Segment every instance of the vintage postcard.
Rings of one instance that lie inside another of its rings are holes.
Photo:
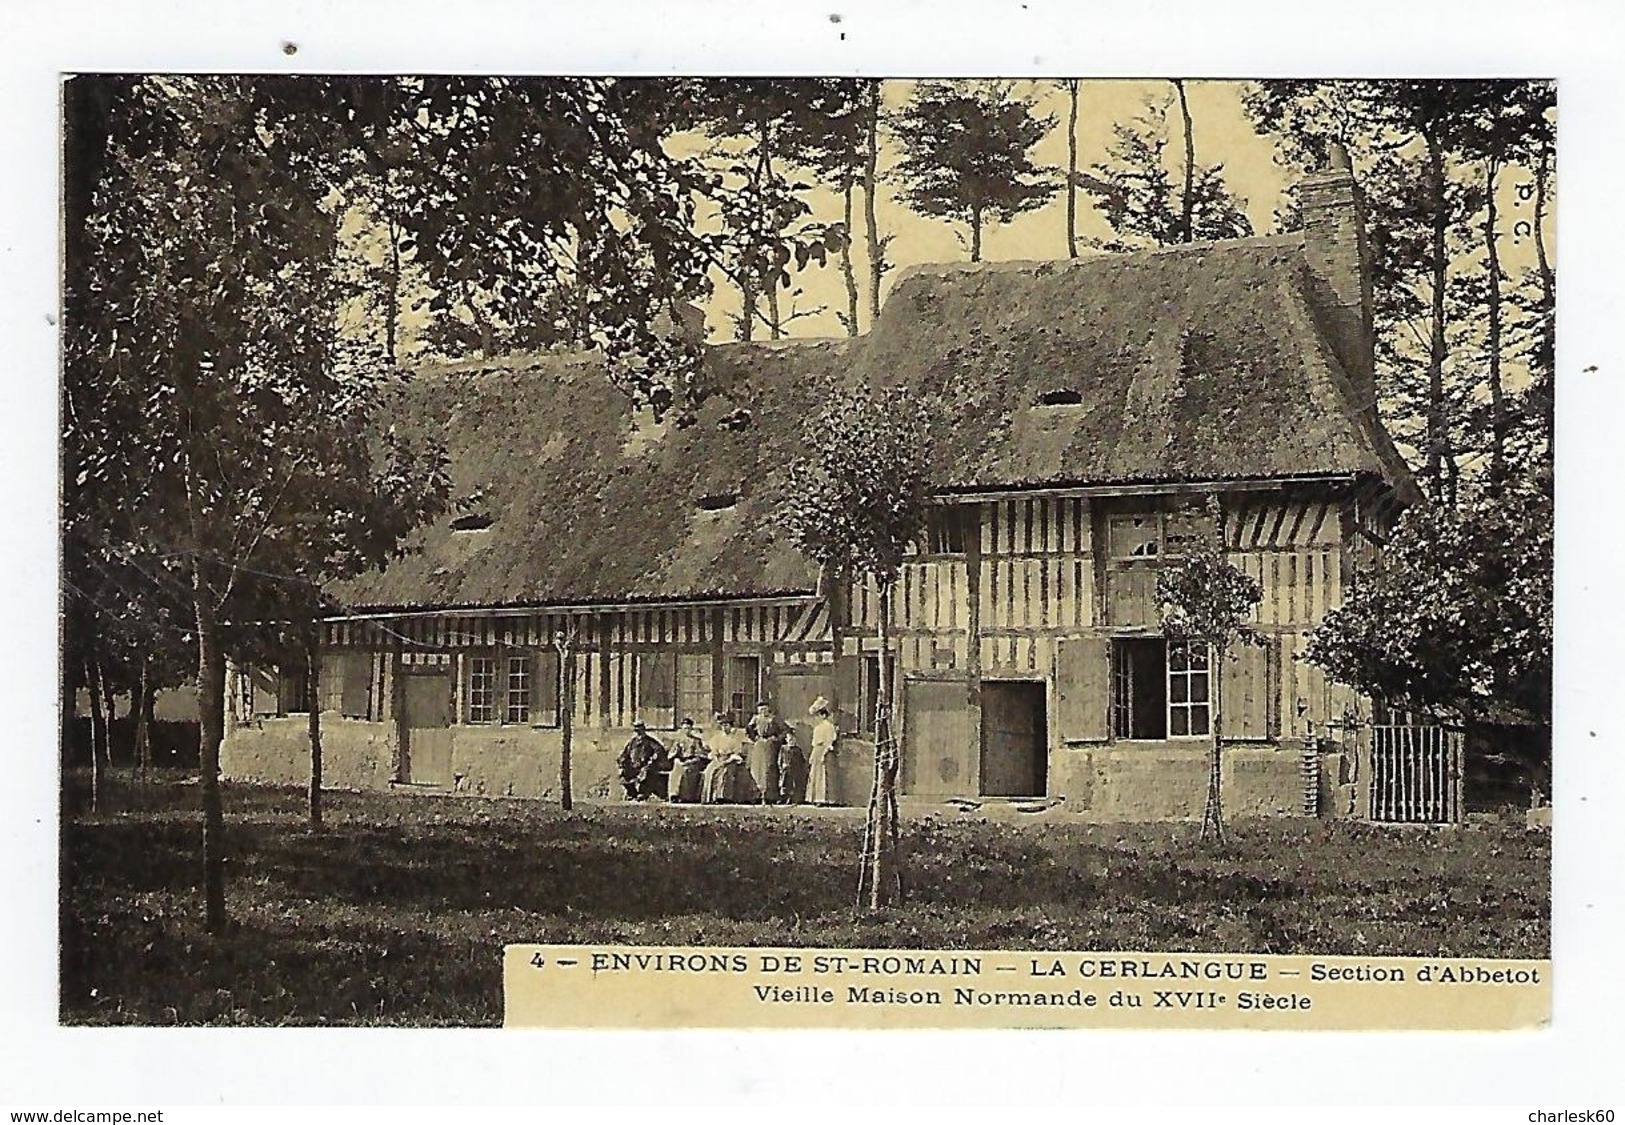
[[[1550,1018],[1554,383],[1558,85],[1546,79],[949,79],[81,73],[63,79],[61,1022],[68,1024],[604,1027],[1528,1029]]]

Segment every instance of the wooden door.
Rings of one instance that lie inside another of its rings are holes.
[[[982,685],[982,723],[981,794],[987,796],[1042,796],[1045,791],[1047,748],[1047,725],[1045,721],[1045,685],[1040,682],[1004,681],[984,681]]]
[[[813,720],[807,709],[820,696],[828,697],[831,689],[831,674],[828,666],[791,666],[775,668],[771,690],[772,701],[780,718],[792,729],[797,744],[805,751],[810,751]]]
[[[452,785],[451,730],[452,681],[449,672],[442,671],[416,672],[403,676],[403,691],[405,746],[405,778],[409,783],[448,786]]]
[[[978,771],[979,748],[974,741],[966,684],[958,681],[920,681],[907,681],[904,687],[903,737],[900,785],[902,793],[913,796],[965,796],[977,794],[979,786]]]

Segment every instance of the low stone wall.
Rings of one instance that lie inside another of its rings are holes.
[[[1065,798],[1067,809],[1087,813],[1094,819],[1125,822],[1199,819],[1205,806],[1208,776],[1208,748],[1199,744],[1149,743],[1123,747],[1065,747],[1050,755],[1050,796]],[[1234,817],[1264,817],[1300,815],[1302,802],[1300,769],[1297,757],[1289,748],[1234,746],[1225,749],[1222,780],[1226,815]]]
[[[227,734],[221,750],[222,775],[229,779],[280,785],[306,785],[310,777],[308,719],[301,715],[240,723]],[[391,781],[394,725],[342,718],[336,713],[322,714],[323,780],[326,787],[342,789],[386,789]]]

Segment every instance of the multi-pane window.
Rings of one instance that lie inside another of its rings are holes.
[[[742,724],[751,717],[757,705],[760,691],[760,657],[752,655],[730,656],[726,668],[726,681],[725,685],[728,708],[733,714],[736,722]]]
[[[712,709],[712,662],[710,654],[683,653],[678,656],[676,665],[677,689],[677,719],[690,718],[702,724],[708,720]]]
[[[1204,537],[1212,534],[1212,525],[1205,511],[1198,509],[1179,509],[1174,511],[1111,515],[1108,522],[1108,541],[1110,557],[1118,561],[1145,560],[1183,556]]]
[[[1208,646],[1188,641],[1169,641],[1167,647],[1168,720],[1167,725],[1169,738],[1207,736],[1210,730],[1210,663]]]
[[[466,718],[468,723],[490,723],[495,721],[496,660],[491,657],[474,656],[470,658]]]
[[[529,724],[531,709],[531,658],[527,655],[509,656],[507,663],[507,689],[505,722],[511,724]]]
[[[1108,527],[1108,540],[1111,558],[1119,560],[1157,558],[1161,553],[1161,517],[1156,512],[1136,515],[1114,515],[1110,517]]]
[[[1148,637],[1144,638],[1118,638],[1112,641],[1111,732],[1113,738],[1131,740],[1154,740],[1207,736],[1211,730],[1211,663],[1208,646],[1197,643]]]

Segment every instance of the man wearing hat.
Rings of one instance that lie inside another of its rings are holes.
[[[815,720],[811,733],[811,747],[807,795],[808,801],[814,804],[838,804],[836,759],[839,731],[833,720],[830,700],[820,695],[808,709]]]
[[[634,733],[616,760],[627,800],[641,800],[653,796],[666,797],[671,766],[664,745],[648,734],[645,722],[639,718],[633,724]]]

